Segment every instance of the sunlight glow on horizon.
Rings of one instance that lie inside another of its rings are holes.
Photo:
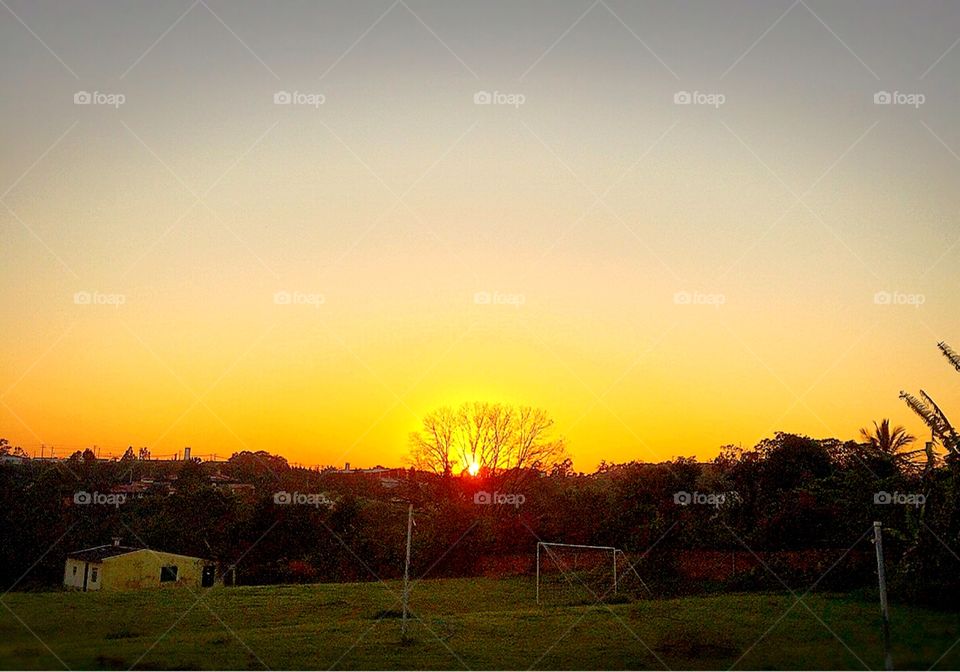
[[[9,145],[0,161],[0,244],[6,252],[0,275],[5,327],[0,336],[0,435],[34,455],[43,443],[61,455],[95,445],[117,455],[130,445],[168,456],[190,445],[197,456],[262,449],[308,465],[403,465],[409,436],[429,410],[474,400],[540,406],[554,418],[578,470],[591,471],[599,463],[715,456],[724,444],[752,445],[777,431],[854,440],[860,427],[887,416],[924,441],[929,434],[897,397],[899,390],[927,389],[947,411],[960,407],[960,380],[935,348],[939,339],[958,345],[957,159],[944,146],[960,148],[953,81],[959,50],[920,81],[917,76],[954,40],[948,24],[922,23],[932,37],[906,59],[881,48],[893,35],[854,47],[885,78],[879,83],[818,23],[798,10],[725,75],[724,71],[783,9],[750,7],[742,26],[708,3],[691,24],[671,6],[621,9],[629,25],[666,27],[648,38],[676,79],[610,16],[598,10],[536,61],[583,9],[563,2],[504,31],[496,8],[423,3],[417,10],[476,76],[404,12],[391,13],[342,61],[335,61],[383,9],[344,7],[318,18],[241,6],[216,6],[277,78],[215,21],[198,10],[172,31],[124,78],[117,79],[174,18],[167,8],[146,4],[144,13],[79,12],[76,33],[52,19],[44,5],[17,9],[80,74],[77,82],[15,21],[0,22],[0,44],[16,56],[0,66],[24,93],[0,102]],[[875,90],[909,85],[931,93],[922,110],[872,104]],[[128,101],[118,109],[71,103],[76,90],[123,90]],[[728,101],[719,109],[672,102],[677,90],[722,90]],[[273,104],[278,90],[324,93],[320,107]],[[477,90],[523,93],[523,106],[476,105]],[[842,25],[852,14],[832,6],[824,20]],[[922,295],[921,306],[882,298]]]

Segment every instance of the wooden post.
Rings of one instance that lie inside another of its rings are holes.
[[[882,524],[878,521],[873,522],[874,532],[874,542],[876,551],[879,589],[883,624],[884,649],[885,653],[885,670],[893,670],[893,664],[890,646],[889,612],[886,588],[883,550],[882,545]]]
[[[403,603],[402,607],[403,611],[402,620],[402,636],[406,637],[409,596],[409,572],[411,552],[413,513],[413,504],[411,503],[408,510],[407,539],[406,537],[406,554],[403,591]]]

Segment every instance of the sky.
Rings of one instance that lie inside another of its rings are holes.
[[[725,443],[747,447],[778,430],[845,439],[884,416],[926,436],[897,393],[924,388],[947,410],[960,406],[960,378],[935,347],[941,339],[959,346],[960,174],[960,8],[950,2],[624,2],[619,0],[468,2],[410,0],[252,3],[217,0],[71,3],[7,0],[0,3],[0,250],[0,435],[34,453],[50,445],[61,455],[96,444],[106,455],[145,445],[155,454],[229,455],[240,450],[269,450],[301,464],[402,465],[409,434],[430,409],[480,399],[547,408],[580,471],[607,462],[714,456]]]

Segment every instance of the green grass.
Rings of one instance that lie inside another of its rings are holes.
[[[736,594],[594,606],[536,607],[531,580],[456,579],[420,582],[414,589],[410,600],[416,615],[405,638],[401,638],[401,620],[397,617],[399,585],[378,583],[209,589],[203,592],[172,589],[109,594],[66,592],[7,594],[0,609],[0,667],[22,669],[198,669],[323,669],[332,668],[373,669],[663,669],[737,668],[745,669],[883,669],[881,631],[877,603],[859,596],[816,594],[792,608],[794,597],[780,594]],[[892,630],[894,663],[898,669],[960,669],[960,644],[948,651],[960,636],[959,616],[895,605]]]

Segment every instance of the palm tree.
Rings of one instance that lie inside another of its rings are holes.
[[[888,456],[895,457],[901,454],[902,449],[913,443],[917,439],[902,426],[896,426],[891,431],[889,419],[885,418],[879,424],[874,420],[874,427],[872,431],[867,428],[860,428],[860,435],[872,449]]]
[[[864,442],[874,454],[891,460],[905,466],[914,466],[915,457],[925,454],[925,449],[913,450],[904,450],[915,441],[916,437],[911,434],[902,426],[896,426],[891,429],[890,420],[886,418],[878,423],[874,420],[872,430],[865,428],[860,428],[860,434]]]

